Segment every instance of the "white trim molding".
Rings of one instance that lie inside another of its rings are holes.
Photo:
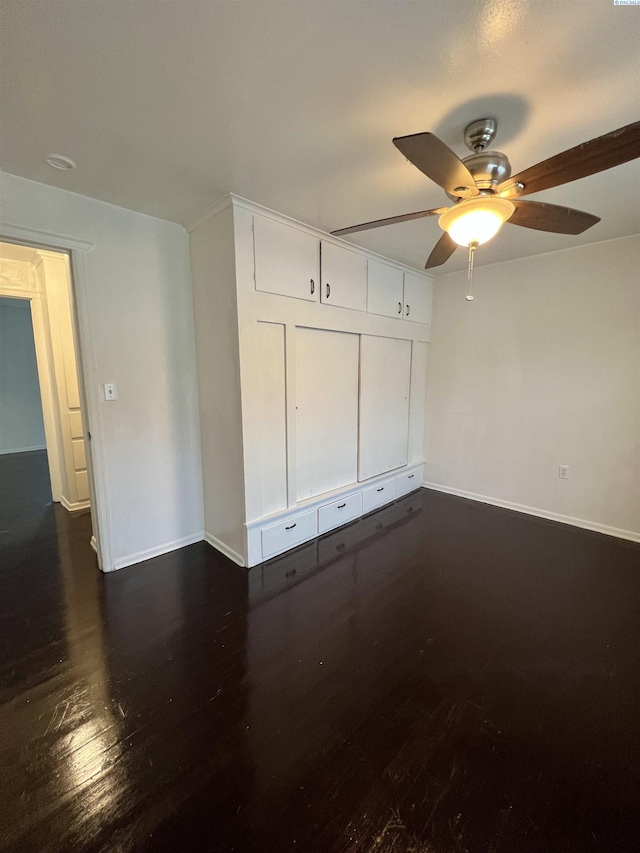
[[[114,568],[110,571],[121,569],[171,552],[203,540],[204,536],[202,532],[198,532],[189,536],[170,541],[154,548],[144,550],[114,559]]]
[[[229,547],[216,537],[210,534],[205,531],[203,537],[205,542],[206,542],[241,567],[245,567],[245,562],[242,556]]]
[[[61,494],[60,499],[61,504],[68,512],[77,512],[82,510],[86,510],[90,509],[90,500],[74,502],[70,502]],[[91,539],[95,541],[95,537],[93,535]],[[94,551],[97,547],[97,543],[94,549]]]
[[[568,524],[576,527],[601,533],[634,542],[640,542],[640,532],[626,530],[583,519],[573,517],[496,498],[490,497],[428,481],[423,481],[422,486],[425,488],[495,506],[561,523]]]

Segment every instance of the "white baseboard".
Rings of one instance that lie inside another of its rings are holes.
[[[635,532],[598,523],[512,502],[490,497],[440,484],[423,481],[422,486],[426,488],[496,506],[589,530],[635,542],[640,542],[640,532]]]
[[[187,546],[203,540],[203,533],[199,532],[189,536],[167,542],[159,546],[130,554],[114,560],[114,567],[111,571],[116,570],[148,560]]]
[[[205,541],[230,559],[239,566],[244,567],[245,563],[244,558],[216,537],[210,534],[205,531],[204,536]]]
[[[60,502],[65,509],[70,512],[77,512],[83,510],[90,509],[90,501],[81,501],[72,503],[68,501],[65,497],[61,495]]]
[[[97,543],[96,536],[92,535],[90,540],[90,544],[92,548],[97,555]]]
[[[39,451],[46,450],[46,445],[41,445],[37,446],[22,447],[10,449],[0,450],[0,455],[5,455],[21,453]]]

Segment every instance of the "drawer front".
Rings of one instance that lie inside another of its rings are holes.
[[[396,479],[397,487],[397,496],[399,497],[409,493],[421,487],[421,480],[420,471],[415,470],[398,475]]]
[[[396,489],[396,481],[393,479],[371,487],[363,491],[363,512],[366,513],[395,499],[397,494]]]
[[[312,510],[293,517],[289,519],[262,529],[262,558],[266,559],[275,554],[295,546],[317,535],[317,516],[316,511]]]
[[[340,526],[358,517],[362,514],[362,494],[359,493],[342,498],[326,505],[318,508],[318,530],[321,534],[332,529]]]

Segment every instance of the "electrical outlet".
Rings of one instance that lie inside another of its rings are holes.
[[[558,478],[566,480],[569,479],[569,466],[565,465],[560,465],[558,469]]]

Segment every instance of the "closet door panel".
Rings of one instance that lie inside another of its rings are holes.
[[[260,474],[259,487],[261,491],[261,514],[265,515],[285,509],[287,505],[287,462],[286,429],[285,366],[285,325],[259,322],[256,325],[256,348],[260,355],[257,367],[258,373],[258,412],[260,443]]]
[[[308,328],[296,328],[295,375],[297,500],[301,501],[357,481],[358,395],[358,371],[359,335]]]
[[[411,371],[411,341],[362,335],[360,351],[359,477],[361,481],[408,464],[409,402]]]
[[[408,460],[409,464],[422,462],[424,457],[424,435],[427,370],[428,344],[423,342],[413,341],[412,346],[411,385],[410,393],[409,440]]]

